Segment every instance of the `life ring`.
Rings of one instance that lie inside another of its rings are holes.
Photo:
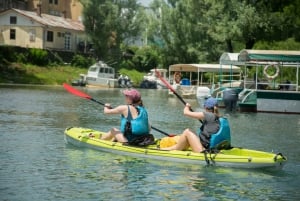
[[[181,80],[181,73],[179,72],[175,72],[174,75],[174,79],[175,83],[179,84]]]
[[[271,64],[273,65],[269,65],[265,66],[264,70],[263,74],[264,72],[264,74],[267,78],[272,80],[276,78],[279,74],[280,70],[278,65],[277,65]],[[276,71],[274,75],[269,75],[267,72],[267,71],[270,67],[274,67]]]

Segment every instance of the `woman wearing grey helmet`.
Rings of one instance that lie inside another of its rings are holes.
[[[189,129],[184,130],[183,134],[179,137],[177,144],[174,145],[170,147],[164,148],[161,149],[164,150],[184,150],[190,147],[192,148],[193,152],[201,152],[209,148],[210,136],[218,131],[220,127],[219,119],[219,115],[217,105],[217,100],[214,98],[210,97],[205,101],[204,105],[205,111],[203,112],[195,112],[191,111],[191,106],[188,102],[186,105],[183,112],[185,116],[203,121],[203,124],[200,129],[201,130],[201,134],[199,136],[194,132]]]

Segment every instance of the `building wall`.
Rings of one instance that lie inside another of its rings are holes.
[[[36,26],[31,27],[27,27],[9,26],[5,26],[2,33],[1,34],[0,45],[8,45],[24,47],[31,48],[37,48],[42,49],[43,47],[43,29],[40,27],[34,27]],[[15,30],[16,38],[17,39],[10,39],[11,30]]]
[[[1,33],[0,40],[0,45],[12,45],[24,47],[41,48],[43,48],[43,27],[42,25],[23,16],[17,13],[13,12],[6,12],[6,14],[0,16],[0,35]],[[16,24],[11,24],[10,22],[10,18],[12,17],[16,17]],[[11,31],[11,30],[15,30],[15,39],[10,39]]]
[[[9,45],[25,47],[32,48],[40,48],[42,49],[47,48],[60,50],[77,51],[78,43],[85,40],[85,36],[83,32],[61,28],[51,27],[47,27],[27,17],[13,11],[8,11],[1,15],[0,16],[0,45]],[[16,17],[16,24],[11,24],[10,17]],[[15,30],[15,39],[11,39],[11,30]],[[50,34],[52,37],[47,36]]]
[[[44,48],[56,49],[59,50],[76,51],[77,49],[78,44],[80,41],[84,41],[84,33],[80,33],[76,31],[63,29],[61,28],[47,28],[49,29],[45,29],[45,39]],[[47,41],[49,32],[52,32],[53,34],[53,41]]]
[[[28,10],[31,11],[36,11],[38,8],[38,4],[40,4],[42,13],[48,14],[65,17],[74,20],[80,20],[81,22],[82,16],[81,18],[82,14],[83,7],[79,0],[28,0]]]

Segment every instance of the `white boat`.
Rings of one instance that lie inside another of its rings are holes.
[[[223,59],[222,63],[236,65],[243,65],[245,68],[244,84],[243,82],[244,89],[239,96],[240,98],[238,104],[241,111],[287,113],[291,113],[300,114],[300,103],[299,80],[300,56],[300,51],[263,50],[242,50],[238,55],[238,59]],[[286,80],[287,69],[291,69],[288,72],[295,76],[290,80]],[[255,74],[250,76],[248,72],[247,67],[255,68]]]
[[[101,61],[98,62],[89,67],[88,72],[86,76],[86,86],[89,87],[98,87],[113,88],[118,87],[118,81],[119,80],[115,79],[115,69],[109,66],[105,63]]]
[[[159,72],[161,77],[165,79],[167,79],[167,70],[165,69],[151,69],[149,73],[143,77],[143,81],[142,82],[140,85],[141,88],[154,89],[160,89],[164,88],[165,89],[166,87],[158,77],[157,78],[156,71]]]
[[[206,97],[210,96],[214,96],[222,100],[222,90],[229,87],[238,87],[241,83],[240,79],[241,75],[241,71],[239,67],[231,65],[209,64],[175,64],[169,66],[169,78],[174,78],[169,80],[173,84],[173,88],[184,98],[196,98],[201,106]],[[178,74],[181,75],[179,81]],[[172,94],[171,90],[169,93]]]

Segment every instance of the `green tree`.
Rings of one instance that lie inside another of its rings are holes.
[[[161,60],[160,48],[153,46],[145,46],[141,47],[133,46],[125,47],[128,49],[124,49],[125,45],[122,49],[127,55],[126,57],[125,54],[123,60],[120,66],[121,68],[134,69],[143,72],[147,72],[154,68],[159,67],[159,64],[162,63]]]
[[[93,44],[95,50],[95,54],[101,59],[113,59],[120,58],[121,55],[120,50],[120,44],[125,40],[138,35],[139,33],[139,23],[137,17],[137,11],[139,7],[136,1],[137,0],[81,0],[84,6],[83,13],[84,20],[83,21],[87,35],[89,36]]]
[[[163,44],[164,64],[167,65],[180,62],[190,63],[195,62],[209,62],[213,61],[216,62],[219,55],[218,47],[214,45],[218,42],[207,34],[207,20],[203,17],[207,11],[206,5],[203,0],[198,1],[194,0],[175,0],[166,2],[163,0],[157,0],[153,2],[152,7],[153,12],[161,13],[160,18],[157,19],[157,28],[155,35],[163,39]]]

